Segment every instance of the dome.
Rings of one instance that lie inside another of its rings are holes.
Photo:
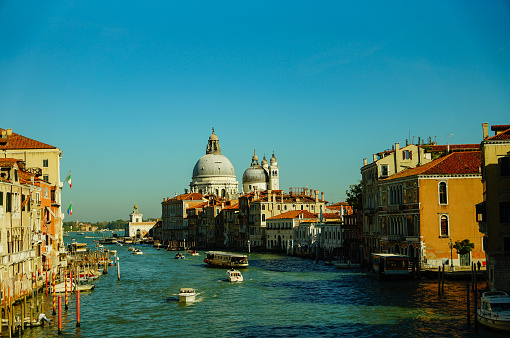
[[[257,183],[266,183],[268,178],[268,176],[266,172],[262,167],[258,166],[252,166],[247,169],[246,170],[243,175],[243,185],[248,183],[252,184]]]
[[[199,159],[196,164],[193,170],[193,178],[201,176],[231,176],[235,177],[235,171],[233,166],[229,160],[224,155],[218,154],[206,154]]]

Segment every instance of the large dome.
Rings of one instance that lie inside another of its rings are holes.
[[[199,159],[196,164],[193,170],[193,178],[207,176],[233,176],[235,179],[235,171],[233,166],[229,160],[224,155],[218,154],[206,154]]]
[[[252,184],[257,183],[266,183],[268,178],[268,175],[264,169],[260,166],[252,166],[248,168],[247,168],[243,175],[243,184],[247,184],[248,183]]]

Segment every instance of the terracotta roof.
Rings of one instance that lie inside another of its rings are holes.
[[[509,127],[508,129],[502,131],[495,135],[491,137],[489,137],[485,140],[510,140],[510,130],[510,126],[506,126],[504,127]],[[500,130],[502,129],[497,129]]]
[[[491,128],[492,131],[504,131],[508,129],[510,129],[510,125],[492,125]]]
[[[428,163],[415,168],[407,169],[388,178],[382,181],[384,181],[416,175],[444,175],[479,174],[481,166],[481,151],[472,151],[470,152],[455,152]]]
[[[167,200],[165,200],[165,202],[169,201],[173,201],[192,200],[202,200],[202,194],[198,193],[189,193],[185,194],[182,194],[174,197]]]
[[[303,218],[317,218],[317,214],[311,213],[309,211],[305,210],[292,210],[272,217],[267,219],[269,220],[280,219],[292,219],[299,218],[299,215],[303,214]]]
[[[236,203],[232,205],[224,208],[224,210],[239,209],[239,203]]]
[[[6,138],[1,138],[2,142],[0,142],[0,149],[4,150],[21,149],[56,149],[56,147],[34,140],[15,133],[14,132],[10,135],[7,135]],[[5,130],[0,128],[0,133]]]
[[[20,161],[19,159],[9,158],[0,158],[0,167],[11,167],[11,168],[19,161]]]
[[[453,144],[449,145],[423,145],[420,147],[424,148],[428,148],[431,152],[446,151],[449,146],[450,151],[460,151],[465,150],[463,151],[470,150],[477,150],[481,147],[480,146],[479,144]]]

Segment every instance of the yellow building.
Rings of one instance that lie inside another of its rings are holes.
[[[470,266],[472,262],[485,261],[485,256],[482,244],[482,236],[474,219],[476,204],[482,201],[481,164],[481,154],[478,150],[453,153],[423,165],[403,171],[379,182],[380,203],[379,208],[379,225],[381,229],[380,252],[395,253],[409,255],[413,261],[421,263],[422,267],[433,267],[445,264],[456,266]],[[452,244],[467,239],[475,246],[469,254],[457,255],[456,250],[451,248]]]
[[[490,129],[496,133],[489,138],[487,123],[483,123],[483,141],[481,142],[482,164],[483,202],[477,205],[477,218],[480,230],[484,235],[484,246],[487,253],[488,285],[490,289],[495,288],[501,290],[510,291],[510,125],[493,125]]]

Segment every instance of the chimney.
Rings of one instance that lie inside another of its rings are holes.
[[[401,172],[400,171],[400,155],[401,157],[399,143],[395,143],[394,150],[395,150],[394,155],[395,169],[395,173]]]
[[[363,164],[365,167],[368,163],[366,158],[364,158],[363,160]]]
[[[377,160],[377,154],[373,154],[373,162],[376,162]]]
[[[324,201],[324,192],[321,192],[321,200]]]
[[[12,128],[8,128],[7,131],[7,136],[11,136],[12,134]]]
[[[483,131],[483,139],[486,140],[484,139],[488,138],[488,123],[482,123]]]
[[[267,201],[270,202],[271,202],[272,198],[272,190],[268,189],[267,192],[267,197],[268,195]]]
[[[318,202],[318,195],[319,191],[317,190],[315,190],[315,202]]]

